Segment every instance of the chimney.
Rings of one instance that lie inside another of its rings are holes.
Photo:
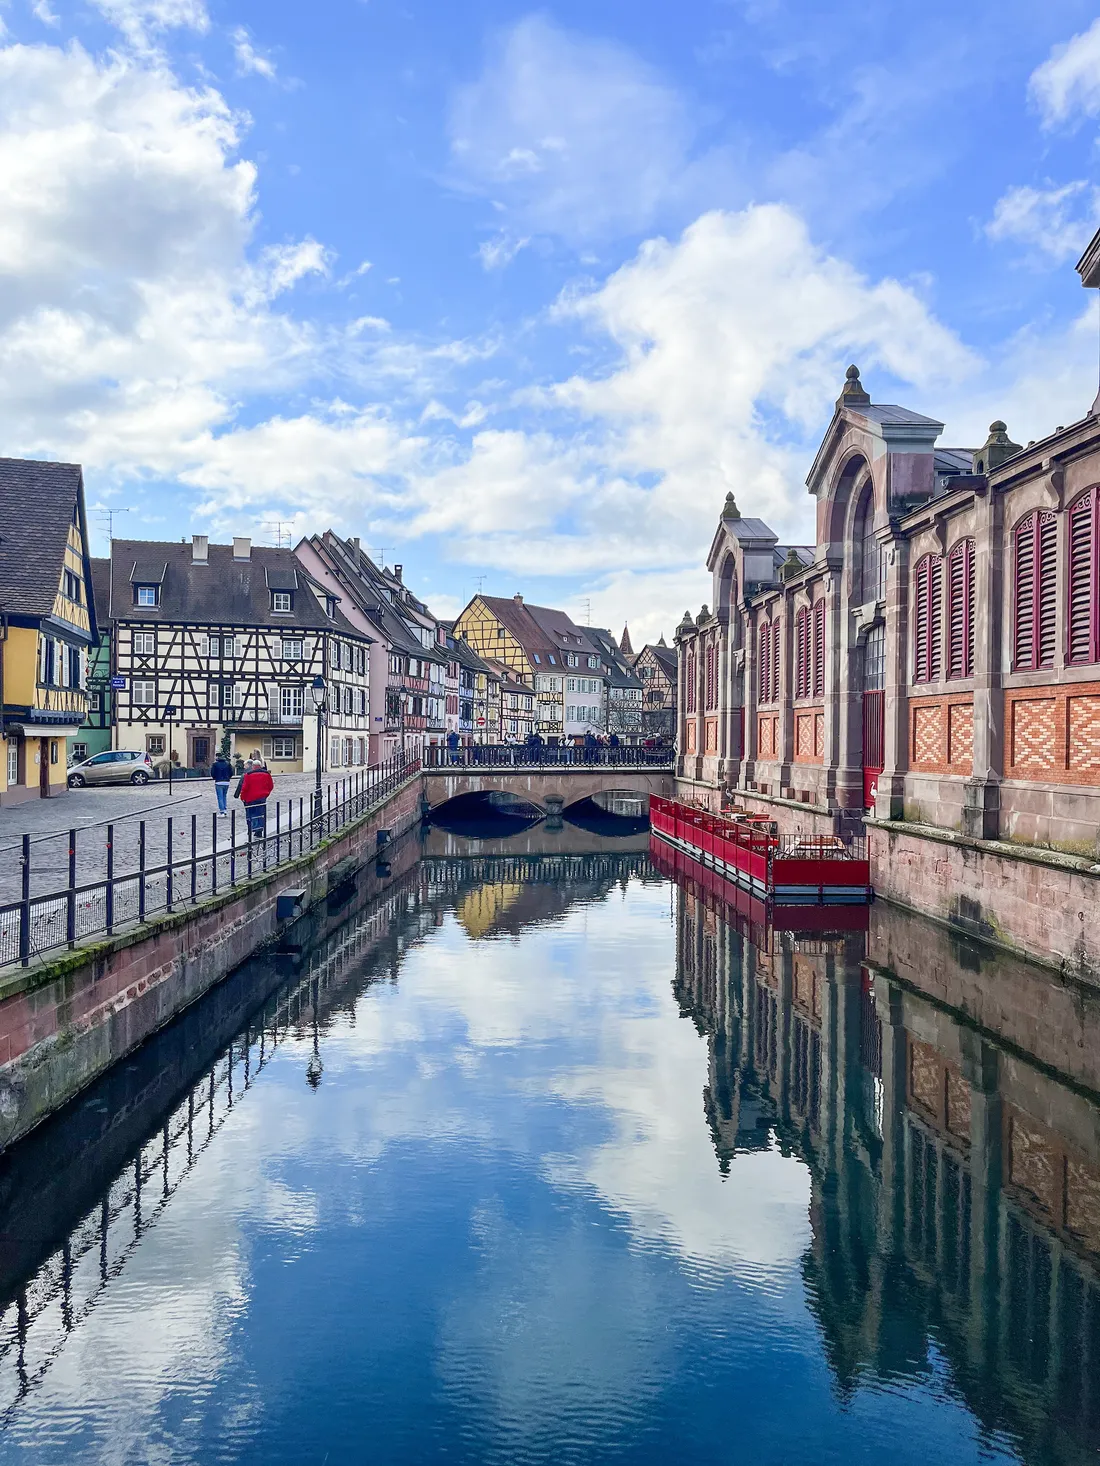
[[[393,574],[395,579],[400,583],[402,582],[403,566],[402,564],[398,563],[393,566]]]
[[[357,553],[360,551],[360,539],[357,535],[356,537],[349,537],[349,542]]]
[[[523,596],[519,593],[515,593],[514,600],[517,605],[523,605]]]
[[[251,544],[250,537],[240,537],[234,536],[233,543],[233,560],[250,560]]]
[[[208,564],[208,536],[195,533],[192,537],[192,553],[193,563],[202,564]]]

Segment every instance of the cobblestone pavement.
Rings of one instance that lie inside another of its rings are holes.
[[[193,816],[197,854],[206,854],[213,848],[229,850],[231,829],[238,849],[248,845],[244,807],[231,797],[236,780],[230,787],[229,807],[237,818],[218,818],[216,794],[211,780],[184,780],[175,783],[170,797],[167,782],[155,781],[143,787],[127,785],[77,789],[52,799],[31,801],[0,812],[0,904],[18,900],[21,894],[21,847],[23,834],[31,835],[31,895],[41,895],[64,889],[68,882],[69,830],[76,829],[77,885],[101,879],[106,873],[108,824],[113,825],[115,875],[138,870],[140,827],[145,824],[147,868],[166,862],[169,818],[173,823],[173,854],[176,859],[190,857]],[[268,806],[268,835],[275,834],[277,803],[280,830],[299,828],[299,813],[308,822],[316,776],[309,774],[279,776]],[[332,775],[323,778],[327,798],[337,799],[351,781]]]

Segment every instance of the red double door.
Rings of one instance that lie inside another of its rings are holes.
[[[863,793],[863,802],[865,810],[873,808],[877,791],[877,783],[884,766],[884,690],[864,690],[862,698]]]

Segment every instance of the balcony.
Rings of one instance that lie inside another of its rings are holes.
[[[305,715],[301,712],[293,713],[283,713],[276,707],[266,709],[220,709],[220,716],[226,727],[287,728],[301,729]],[[219,711],[213,711],[210,716],[215,721],[219,716]]]

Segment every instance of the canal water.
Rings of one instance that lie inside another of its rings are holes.
[[[617,841],[582,831],[541,840],[537,828],[516,845],[432,838],[239,972],[71,1108],[0,1161],[0,1463],[563,1463],[1080,1462],[1100,1447],[1100,1127],[1092,1093],[1094,1000],[1036,972],[1001,964],[912,919],[875,907],[868,933],[761,930],[690,878],[654,864],[645,835]],[[975,995],[997,984],[997,1024]]]

